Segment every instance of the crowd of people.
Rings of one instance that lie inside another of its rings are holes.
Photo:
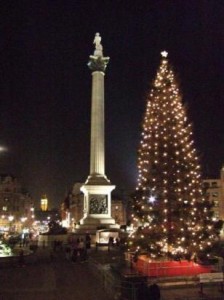
[[[70,260],[75,263],[78,259],[81,262],[83,262],[87,260],[88,256],[88,252],[91,247],[91,238],[89,234],[87,233],[85,236],[85,238],[76,238],[72,236],[68,239],[68,242],[66,246],[65,247],[65,251],[66,259],[69,260]]]

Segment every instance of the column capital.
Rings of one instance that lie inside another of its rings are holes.
[[[88,64],[87,64],[91,71],[92,69],[93,73],[95,71],[100,71],[105,73],[106,68],[110,58],[109,57],[105,57],[101,56],[90,55],[89,57],[89,61]]]

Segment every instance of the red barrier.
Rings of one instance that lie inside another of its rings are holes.
[[[183,276],[191,276],[206,273],[212,272],[212,267],[210,266],[203,266],[199,264],[189,261],[184,260],[180,261],[153,261],[143,254],[141,257],[140,255],[137,261],[134,265],[138,272],[142,273],[144,275],[151,277],[155,277],[159,276],[160,277]]]

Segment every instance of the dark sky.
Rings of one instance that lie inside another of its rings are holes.
[[[151,1],[147,0],[125,1],[70,0],[58,1],[7,0],[0,3],[0,144],[8,148],[7,152],[1,153],[0,164],[1,173],[11,173],[20,179],[23,185],[38,202],[43,193],[46,193],[53,207],[62,201],[66,193],[75,182],[84,182],[89,174],[90,115],[91,95],[91,73],[87,66],[88,58],[94,51],[93,39],[96,32],[101,33],[105,56],[110,57],[105,79],[106,131],[106,175],[120,189],[133,189],[136,183],[136,152],[140,140],[141,124],[146,104],[145,96],[156,73],[160,60],[160,52],[165,49],[169,52],[169,57],[179,78],[184,101],[188,106],[188,116],[194,127],[194,137],[197,149],[200,155],[204,176],[219,176],[219,171],[224,160],[224,38],[224,4],[223,0],[199,1],[192,0],[184,1]]]

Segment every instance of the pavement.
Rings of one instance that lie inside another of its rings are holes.
[[[0,300],[83,300],[95,300],[103,299],[113,300],[106,293],[101,284],[96,280],[91,267],[90,267],[88,262],[82,263],[79,262],[73,263],[65,258],[64,252],[54,253],[48,249],[38,249],[36,255],[36,260],[32,263],[26,263],[27,258],[25,256],[25,264],[13,263],[14,264],[0,269]]]
[[[200,292],[200,288],[195,286],[196,287],[187,287],[177,288],[161,289],[162,300],[213,300],[222,300],[224,299],[224,295],[222,291],[221,293],[220,285],[210,287],[206,287],[203,289],[203,293]]]
[[[50,248],[39,248],[36,253],[33,260],[29,261],[25,256],[25,261],[24,265],[14,260],[13,264],[6,267],[0,267],[0,300],[92,300],[126,300],[123,298],[119,298],[117,290],[107,292],[114,283],[110,283],[111,278],[107,278],[99,272],[98,265],[107,266],[112,263],[118,263],[122,260],[119,251],[110,251],[109,253],[107,248],[96,251],[93,248],[89,254],[89,259],[86,263],[78,261],[74,263],[67,259],[63,251],[52,252]],[[220,289],[220,285],[216,285],[208,287],[204,287],[202,295],[199,286],[186,286],[181,287],[171,286],[160,286],[161,290],[161,300],[198,300],[202,299],[211,300],[224,300],[224,295]],[[131,300],[137,300],[134,296]]]

